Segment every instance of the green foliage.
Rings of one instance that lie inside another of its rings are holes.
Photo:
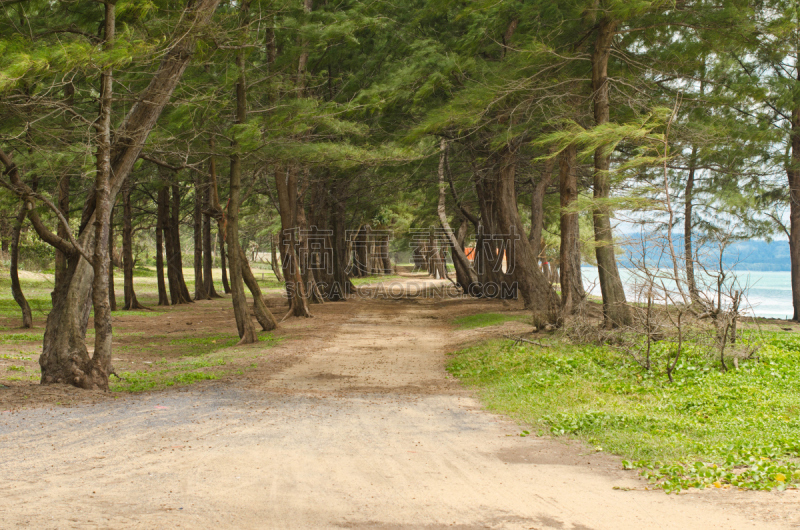
[[[647,480],[670,493],[690,487],[733,486],[748,489],[782,489],[800,481],[797,462],[800,457],[800,405],[793,385],[800,373],[800,339],[784,333],[766,333],[759,360],[743,361],[740,369],[722,372],[717,361],[690,350],[678,364],[673,385],[661,374],[645,373],[631,360],[606,347],[578,346],[552,342],[552,348],[518,345],[506,340],[484,343],[456,353],[447,370],[479,390],[489,409],[504,412],[530,424],[546,426],[554,435],[574,435],[600,448],[624,456],[627,468],[642,468]]]

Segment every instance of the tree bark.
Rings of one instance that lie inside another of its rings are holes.
[[[462,289],[463,293],[472,296],[479,296],[480,291],[477,288],[477,279],[475,274],[470,265],[469,260],[464,263],[458,259],[454,259],[454,265],[456,276],[456,284]],[[459,250],[464,254],[464,242],[468,228],[468,221],[462,218],[455,236],[455,244],[451,243],[453,255]]]
[[[382,264],[383,274],[391,274],[392,270],[392,265],[391,260],[389,254],[389,234],[384,234],[380,236],[379,246],[380,244],[380,257]]]
[[[249,344],[257,341],[256,335],[248,309],[243,280],[243,263],[247,263],[244,253],[241,249],[239,239],[239,212],[241,177],[241,155],[239,151],[239,144],[234,133],[231,143],[230,168],[230,192],[228,205],[227,228],[227,237],[229,252],[230,272],[232,300],[237,329],[240,339],[239,344]],[[239,74],[235,87],[236,117],[235,124],[244,124],[246,120],[246,103],[245,61],[244,48],[236,51],[236,64]],[[240,8],[242,19],[242,25],[246,24],[249,1],[241,2]],[[254,301],[254,306],[258,306],[259,301],[263,304],[257,283],[253,282],[260,295]]]
[[[159,208],[161,212],[162,220],[163,241],[165,253],[166,274],[168,282],[169,295],[172,305],[184,303],[181,297],[181,293],[175,269],[174,240],[172,226],[172,219],[170,213],[170,194],[168,185],[164,184],[158,195],[159,201]]]
[[[219,250],[220,254],[221,268],[221,276],[223,287],[224,294],[230,294],[231,292],[228,275],[228,258],[226,250],[224,231],[226,231],[227,223],[218,223],[219,228],[218,235]]]
[[[577,148],[572,144],[561,154],[559,175],[560,187],[560,230],[561,234],[560,249],[560,280],[562,316],[565,318],[574,313],[585,297],[582,281],[580,266],[579,213],[570,209],[578,199],[577,184]]]
[[[270,237],[271,255],[271,268],[276,278],[280,282],[284,282],[284,278],[281,271],[281,267],[277,251],[278,241],[276,236],[273,233]]]
[[[203,277],[203,245],[202,224],[203,220],[202,209],[202,196],[200,176],[197,172],[193,172],[194,197],[193,220],[193,239],[194,247],[193,262],[195,277],[195,300],[205,300],[209,298],[205,290],[205,283]]]
[[[67,173],[59,179],[58,194],[58,207],[65,219],[69,221],[70,191],[70,177]],[[55,277],[53,294],[63,286],[68,267],[67,256],[61,250],[55,249]],[[57,235],[64,240],[68,239],[66,228],[63,224],[59,223],[57,229]]]
[[[610,196],[610,181],[608,173],[610,166],[610,154],[605,152],[607,145],[602,145],[595,150],[593,180],[595,205],[593,211],[593,218],[599,279],[603,301],[604,320],[607,327],[626,326],[631,323],[631,315],[617,265],[610,216],[610,209],[607,203]],[[608,78],[608,61],[617,22],[603,17],[597,27],[597,37],[592,57],[592,85],[594,104],[594,115],[596,127],[609,123],[610,110]]]
[[[789,239],[791,266],[791,276],[793,311],[793,321],[800,322],[800,105],[792,110],[791,129],[791,164],[787,171],[789,189],[790,211],[790,224]],[[800,81],[800,66],[797,70],[798,81]]]
[[[342,199],[336,198],[335,203],[331,209],[332,243],[332,254],[333,264],[332,285],[328,293],[328,300],[333,301],[346,301],[347,297],[354,291],[353,286],[347,274],[348,258],[348,246],[345,225],[345,205]]]
[[[159,67],[148,86],[132,106],[114,135],[109,157],[110,175],[105,189],[95,189],[92,195],[96,198],[87,200],[77,240],[84,253],[96,254],[96,246],[106,247],[105,239],[97,236],[98,230],[85,229],[92,225],[102,228],[108,224],[107,212],[98,211],[98,206],[113,201],[138,158],[149,134],[171,96],[192,56],[199,29],[206,25],[220,0],[198,0],[192,3],[183,19],[194,31],[183,30],[176,32],[184,37],[166,51]],[[48,317],[40,363],[42,370],[42,384],[65,383],[84,388],[108,388],[107,374],[96,374],[97,370],[110,370],[110,332],[111,327],[110,314],[95,310],[95,354],[90,359],[85,340],[86,326],[89,313],[89,300],[97,294],[93,292],[94,278],[107,285],[107,278],[93,269],[92,264],[77,253],[70,260],[64,288],[56,294],[51,312]],[[109,90],[100,96],[111,95]],[[102,200],[97,199],[98,194],[103,195]]]
[[[31,309],[23,292],[20,285],[18,272],[19,244],[22,225],[27,215],[26,203],[20,205],[20,210],[15,219],[13,224],[10,244],[10,272],[12,296],[20,307],[22,314],[22,328],[32,328],[32,314]]]
[[[515,297],[517,293],[513,290],[500,290],[500,286],[509,279],[502,269],[502,256],[498,250],[497,245],[498,224],[496,220],[499,200],[496,196],[496,186],[486,177],[476,179],[475,188],[480,210],[480,220],[477,230],[477,237],[475,253],[474,266],[481,287],[482,295],[489,298],[501,297],[505,292],[511,297]]]
[[[163,306],[169,305],[169,300],[167,296],[164,272],[164,261],[163,257],[164,237],[163,238],[165,220],[166,216],[164,210],[165,205],[168,200],[166,196],[167,192],[166,187],[162,186],[158,191],[157,204],[156,241],[156,265],[158,294],[159,298],[158,305]]]
[[[132,245],[133,241],[131,196],[131,184],[127,180],[122,190],[123,200],[123,233],[122,237],[123,253],[124,295],[124,310],[128,310],[147,309],[138,302],[134,289],[133,276],[134,266]]]
[[[440,158],[438,172],[439,194],[438,198],[437,213],[441,224],[448,238],[452,250],[453,260],[456,272],[457,283],[462,289],[464,293],[471,293],[475,290],[473,286],[477,281],[477,277],[471,268],[471,264],[467,258],[463,249],[463,239],[459,242],[451,227],[447,218],[445,204],[445,200],[447,184],[445,182],[445,163],[447,155],[447,145],[446,141],[443,137],[440,141]],[[466,231],[466,225],[462,224],[465,233]]]
[[[355,265],[354,269],[356,277],[365,277],[371,275],[369,249],[369,229],[368,225],[362,225],[356,235],[355,240],[355,247],[354,251],[355,257]]]
[[[111,119],[112,103],[112,70],[108,67],[101,76],[100,107],[98,143],[96,156],[97,164],[94,187],[94,221],[91,225],[95,232],[94,239],[92,299],[94,314],[94,323],[95,337],[94,351],[86,372],[77,378],[78,387],[108,389],[108,379],[112,371],[111,360],[112,341],[111,301],[109,292],[110,270],[109,248],[111,217],[113,202],[111,195],[112,157]],[[115,33],[115,4],[105,3],[105,46],[110,47],[113,42]]]
[[[691,300],[694,302],[700,300],[700,295],[697,286],[694,271],[693,228],[693,202],[694,196],[693,191],[695,179],[697,147],[693,145],[691,156],[689,163],[689,170],[685,187],[684,200],[684,255],[686,274],[686,278]]]
[[[169,262],[173,270],[172,277],[174,276],[179,297],[179,303],[192,303],[193,301],[185,281],[182,268],[182,254],[180,236],[180,193],[178,184],[172,184],[172,200],[170,222],[169,221],[172,252],[172,258]]]
[[[110,311],[117,311],[116,294],[114,284],[114,244],[113,221],[113,206],[111,207],[110,216],[111,220],[109,224],[108,235],[108,244],[109,266],[108,279],[109,301]]]
[[[250,267],[244,252],[242,249],[241,254],[242,273],[244,282],[250,291],[253,298],[253,309],[257,320],[261,326],[263,331],[270,331],[277,328],[277,321],[266,305],[259,285]]]
[[[296,169],[288,168],[285,172],[276,171],[275,175],[276,187],[279,203],[279,211],[281,219],[281,253],[283,261],[283,272],[290,309],[289,313],[295,316],[310,317],[305,291],[295,250],[296,214],[295,210],[297,203],[297,184]]]
[[[213,153],[210,158],[209,167],[211,176],[209,181],[205,185],[203,191],[203,204],[204,210],[202,231],[203,257],[203,271],[204,291],[209,299],[219,298],[221,297],[216,291],[213,281],[213,249],[211,231],[211,223],[212,217],[210,213],[212,206],[212,185],[215,179],[215,165]]]
[[[553,178],[553,170],[555,163],[555,159],[550,158],[545,161],[545,168],[538,182],[534,183],[531,198],[531,228],[528,239],[534,254],[537,258],[542,258],[542,239],[544,215],[543,200],[548,187],[552,184]]]
[[[548,324],[556,324],[559,318],[560,302],[556,293],[537,265],[537,258],[534,254],[528,240],[524,235],[524,228],[519,216],[515,185],[516,164],[513,153],[507,152],[500,160],[500,165],[496,180],[497,218],[500,230],[504,239],[509,267],[513,267],[513,274],[526,309],[532,310],[534,326],[538,328]]]
[[[297,225],[299,229],[297,250],[298,249],[299,264],[308,301],[312,303],[324,303],[324,298],[317,285],[313,272],[308,239],[309,229],[306,219],[302,199],[298,197],[298,202],[296,207]]]

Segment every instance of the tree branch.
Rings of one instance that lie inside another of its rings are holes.
[[[59,208],[48,199],[40,194],[35,192],[21,181],[17,166],[4,151],[0,148],[0,160],[4,165],[11,181],[10,183],[0,180],[0,185],[19,196],[22,200],[29,201],[31,197],[39,200],[46,205],[54,212],[65,229],[71,245],[47,229],[33,210],[32,205],[28,207],[31,221],[40,237],[47,242],[66,254],[71,255],[76,251],[91,264],[91,258],[76,240],[68,222]]]

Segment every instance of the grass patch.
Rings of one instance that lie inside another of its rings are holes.
[[[693,487],[734,487],[766,490],[800,486],[800,397],[796,386],[800,376],[800,337],[779,333],[764,333],[759,361],[740,362],[741,369],[722,373],[718,362],[690,350],[679,364],[674,384],[670,384],[663,373],[644,373],[634,362],[604,346],[576,346],[554,343],[555,347],[546,349],[505,340],[485,342],[455,353],[447,369],[467,384],[479,388],[482,399],[489,409],[507,414],[558,436],[575,436],[602,450],[622,455],[627,468],[637,468],[652,483],[670,493]]]
[[[18,366],[12,365],[7,368],[8,371],[17,371],[22,372],[26,371],[25,367],[23,366]]]
[[[155,310],[127,310],[119,309],[111,313],[113,314],[111,315],[122,316],[149,317],[163,315],[163,312]]]
[[[43,339],[43,333],[10,333],[8,334],[0,335],[0,343],[21,342],[41,342]]]
[[[519,321],[531,323],[531,315],[520,315],[493,313],[479,313],[481,314],[470,315],[453,320],[453,323],[460,329],[470,329],[495,325],[510,321]]]
[[[18,355],[1,354],[0,359],[11,360],[15,360],[28,361],[32,360],[32,356]]]
[[[356,286],[379,283],[388,281],[397,280],[403,278],[402,276],[398,275],[371,275],[366,277],[356,278],[351,278],[351,281],[355,287]]]
[[[10,286],[4,288],[0,283],[0,290],[4,289],[8,289],[7,294],[9,298],[5,299],[0,298],[0,317],[19,318],[21,323],[22,313],[20,307],[14,300],[10,298]],[[27,300],[31,309],[32,315],[37,316],[47,315],[52,307],[51,301],[48,293],[47,297],[33,297],[29,296]]]
[[[284,282],[279,281],[276,279],[263,279],[257,278],[257,282],[261,288],[266,288],[270,289],[277,288],[284,288]]]
[[[122,380],[110,384],[110,388],[112,392],[141,392],[158,388],[163,388],[178,385],[186,385],[205,380],[211,380],[218,379],[221,374],[202,372],[184,372],[175,374],[168,370],[160,370],[158,371],[147,371],[125,372],[121,374]]]
[[[225,368],[240,355],[237,350],[227,350],[240,341],[236,335],[212,335],[204,337],[186,337],[171,340],[169,345],[186,347],[184,356],[172,362],[164,358],[155,362],[153,370],[139,370],[120,373],[121,381],[113,378],[109,388],[114,392],[139,392],[179,385],[187,385],[200,381],[217,379],[229,373]],[[268,342],[270,346],[279,342],[270,332],[258,335],[259,342]],[[257,366],[257,363],[250,362],[248,369]],[[240,369],[231,373],[244,373]]]

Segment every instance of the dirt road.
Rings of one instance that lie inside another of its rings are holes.
[[[417,301],[361,301],[324,347],[314,347],[268,379],[247,384],[213,383],[65,409],[34,409],[0,415],[0,527],[53,528],[77,527],[206,528],[534,528],[538,529],[717,528],[776,528],[781,526],[748,519],[747,511],[728,508],[738,500],[732,493],[721,502],[700,496],[668,496],[660,492],[623,490],[644,485],[633,474],[622,472],[613,457],[582,454],[581,448],[545,438],[519,437],[521,426],[480,409],[480,404],[444,372],[446,346],[453,336],[442,320],[448,303]]]

